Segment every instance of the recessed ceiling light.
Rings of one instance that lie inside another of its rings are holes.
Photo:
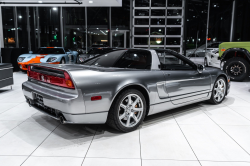
[[[55,8],[54,6],[53,10],[57,10],[56,6]]]
[[[19,18],[22,18],[22,16],[19,16]]]
[[[93,3],[93,1],[89,1],[89,3]]]
[[[38,3],[42,3],[42,1],[38,1]]]

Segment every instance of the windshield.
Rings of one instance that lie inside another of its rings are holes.
[[[34,53],[37,54],[65,54],[63,49],[61,48],[40,48]]]
[[[141,50],[118,50],[120,51],[116,51],[108,53],[92,59],[83,63],[83,65],[87,65],[105,67],[110,67],[125,68],[144,69],[151,69],[151,63],[152,61],[151,54],[149,51]]]

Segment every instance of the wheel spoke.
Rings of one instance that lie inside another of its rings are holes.
[[[136,123],[138,122],[138,119],[134,113],[133,116],[132,116]]]
[[[218,97],[218,91],[215,96],[214,97],[214,98]]]
[[[126,126],[129,127],[130,123],[131,116],[128,116],[127,123],[126,121]]]
[[[137,98],[132,104],[133,107],[136,107],[134,106],[138,103],[140,99],[137,97]]]
[[[122,107],[125,111],[126,107],[124,104],[123,104],[121,104],[120,107]]]
[[[128,95],[128,105],[132,104],[132,102],[131,95]]]
[[[143,111],[143,108],[133,108],[134,112],[139,112]]]
[[[121,120],[125,118],[126,116],[125,112],[120,116],[119,117],[120,121]]]

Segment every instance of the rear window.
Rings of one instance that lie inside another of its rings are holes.
[[[143,69],[151,69],[151,65],[152,61],[151,53],[149,51],[135,50],[118,50],[120,51],[116,51],[108,53],[92,59],[82,64],[85,65],[90,65],[104,67],[111,67],[124,68]]]

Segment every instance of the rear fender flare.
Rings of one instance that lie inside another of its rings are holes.
[[[228,49],[223,53],[221,57],[221,61],[224,61],[225,57],[229,54],[227,53],[233,52],[237,52],[235,51],[240,52],[241,52],[245,54],[249,61],[250,61],[250,55],[249,51],[243,48],[232,48]]]

